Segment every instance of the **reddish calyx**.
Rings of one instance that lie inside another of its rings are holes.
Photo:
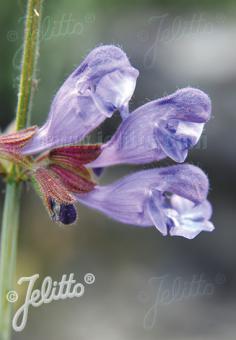
[[[73,219],[76,220],[76,214],[74,206],[75,200],[73,193],[87,193],[94,189],[96,184],[92,178],[91,173],[84,164],[88,163],[97,158],[100,153],[100,145],[87,145],[85,146],[68,146],[55,149],[44,155],[39,157],[35,160],[35,169],[32,174],[32,178],[39,192],[50,215],[53,220],[65,224],[69,224],[74,222]]]

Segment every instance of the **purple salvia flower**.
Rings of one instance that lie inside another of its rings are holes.
[[[102,146],[102,151],[99,157],[88,166],[93,167],[100,167],[123,163],[137,164],[140,163],[147,163],[169,157],[178,162],[182,162],[186,159],[189,149],[197,143],[201,135],[205,123],[209,120],[211,112],[211,103],[209,97],[203,92],[197,89],[191,88],[185,88],[177,91],[173,94],[148,103],[137,109],[124,120],[110,141]]]
[[[21,157],[33,163],[28,167],[35,190],[39,192],[52,219],[63,224],[72,224],[76,219],[75,201],[79,202],[96,209],[121,222],[145,227],[154,226],[164,235],[168,234],[192,238],[202,231],[211,231],[215,228],[209,220],[211,216],[211,207],[207,199],[209,186],[207,176],[197,167],[185,164],[137,172],[106,186],[100,186],[95,183],[88,168],[93,168],[94,173],[99,176],[104,167],[122,163],[143,164],[169,157],[178,162],[183,162],[186,158],[189,150],[198,142],[205,124],[210,119],[211,105],[209,97],[199,89],[185,88],[163,98],[149,102],[128,115],[128,104],[134,90],[138,72],[130,64],[124,52],[115,46],[103,46],[94,49],[65,82],[54,98],[48,119],[44,126],[34,130],[30,140],[25,138],[25,131],[16,141],[22,151]],[[110,141],[103,145],[71,145],[79,142],[90,132],[113,114],[116,109],[120,111],[123,121]],[[36,157],[25,157],[47,149],[51,150]],[[4,146],[9,141],[2,138]]]
[[[52,103],[48,119],[44,125],[37,131],[32,139],[23,150],[23,154],[31,154],[40,152],[53,147],[69,144],[77,143],[98,126],[108,117],[111,117],[115,110],[119,110],[124,118],[128,113],[128,103],[133,94],[139,72],[132,67],[126,55],[120,48],[113,46],[100,46],[91,51],[82,63],[66,80],[57,93]]]
[[[96,209],[104,213],[114,219],[124,223],[145,227],[154,225],[163,235],[178,235],[190,238],[194,237],[203,230],[208,231],[213,230],[213,225],[208,220],[211,214],[210,204],[206,200],[209,185],[206,175],[198,168],[194,166],[185,164],[167,167],[158,169],[144,170],[125,177],[107,186],[98,186],[92,191],[88,193],[76,195],[78,201],[88,206]],[[183,209],[184,204],[187,208]]]

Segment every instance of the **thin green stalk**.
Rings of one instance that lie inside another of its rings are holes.
[[[13,167],[10,178],[6,186],[5,203],[4,201],[1,237],[0,270],[0,340],[10,340],[11,334],[12,304],[7,301],[7,293],[14,289],[18,233],[19,217],[21,188],[21,184],[14,181],[14,167]],[[35,86],[35,73],[38,55],[39,38],[42,4],[43,0],[28,0],[27,5],[23,51],[21,71],[17,105],[16,116],[16,130],[24,129],[29,124],[32,100]]]
[[[26,125],[30,123],[30,115],[33,95],[37,82],[36,77],[35,79],[36,66],[39,53],[39,46],[40,26],[42,14],[42,4],[43,0],[28,0],[26,19],[25,26],[24,45],[22,59],[22,64],[20,81],[16,114],[16,130],[24,129]]]
[[[0,287],[0,303],[1,307],[0,314],[0,340],[6,340],[10,339],[11,327],[11,320],[13,303],[8,302],[7,297],[7,293],[13,289],[14,285],[16,261],[17,243],[17,239],[19,219],[19,212],[20,188],[19,184],[13,183],[8,183],[7,185],[4,205],[3,214],[2,226],[1,245],[1,257],[0,278],[1,282]]]

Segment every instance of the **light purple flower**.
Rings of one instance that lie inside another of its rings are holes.
[[[141,171],[125,177],[107,186],[98,186],[92,191],[88,193],[76,195],[78,201],[88,206],[96,209],[104,213],[114,219],[124,223],[145,227],[150,226],[154,226],[164,235],[177,235],[192,238],[202,231],[212,231],[214,227],[208,220],[211,215],[211,209],[210,205],[206,200],[209,185],[206,175],[198,168],[192,165],[185,164],[156,169],[147,170]]]
[[[93,168],[95,173],[99,174],[103,167],[124,163],[143,164],[169,157],[180,163],[186,159],[189,150],[198,142],[205,124],[210,119],[211,105],[209,97],[199,89],[185,88],[163,98],[149,102],[129,114],[128,106],[135,87],[138,71],[132,67],[124,52],[119,48],[112,46],[102,46],[93,50],[76,70],[72,73],[59,90],[53,101],[48,119],[44,126],[36,131],[29,142],[22,147],[23,155],[28,155],[51,149],[50,152],[36,157],[36,174],[32,175],[44,193],[46,205],[51,217],[65,224],[70,224],[76,219],[75,200],[96,209],[118,221],[143,227],[154,226],[164,235],[181,236],[192,239],[202,231],[211,231],[215,228],[209,220],[211,216],[211,207],[207,199],[209,186],[207,177],[202,170],[192,165],[185,164],[156,169],[146,170],[135,173],[106,186],[96,185],[87,168]],[[109,142],[103,145],[72,146],[80,141],[107,118],[111,116],[116,109],[120,111],[123,121]]]
[[[66,80],[57,93],[52,103],[48,119],[44,125],[37,131],[32,139],[23,149],[23,154],[31,154],[40,152],[53,147],[77,143],[98,126],[108,117],[111,117],[115,110],[119,110],[123,117],[127,116],[129,100],[133,94],[139,72],[132,67],[126,55],[119,47],[110,46],[100,46],[91,51],[82,63]]]
[[[191,88],[185,88],[177,91],[173,94],[148,103],[135,110],[128,118],[124,120],[110,141],[102,146],[102,151],[99,157],[87,166],[94,167],[102,167],[122,163],[147,163],[169,157],[178,162],[182,162],[186,159],[189,149],[197,143],[201,135],[205,123],[209,120],[211,111],[211,103],[209,97],[203,92],[197,89]]]

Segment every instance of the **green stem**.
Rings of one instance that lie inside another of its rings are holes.
[[[0,288],[0,339],[2,340],[6,340],[10,339],[11,328],[12,304],[8,302],[7,297],[7,293],[13,289],[14,285],[16,261],[17,244],[17,240],[19,217],[20,186],[19,184],[13,183],[8,183],[6,188],[6,192],[3,213],[2,227],[1,244],[1,256],[0,277],[1,281]]]
[[[4,201],[1,237],[0,270],[0,340],[10,340],[11,334],[12,304],[7,301],[7,292],[14,289],[16,263],[18,230],[20,204],[21,188],[21,184],[14,181],[14,167],[13,167],[10,178],[6,186],[5,203]],[[16,114],[16,131],[26,127],[30,120],[31,105],[35,86],[35,73],[38,56],[39,37],[42,6],[43,0],[28,0],[25,27],[22,62]]]
[[[19,87],[19,94],[16,115],[16,130],[24,129],[26,125],[30,123],[30,115],[32,100],[37,81],[35,78],[36,69],[36,65],[39,53],[39,44],[40,28],[42,8],[42,4],[43,0],[28,0],[26,19],[25,26],[24,42],[22,60],[21,75]]]

